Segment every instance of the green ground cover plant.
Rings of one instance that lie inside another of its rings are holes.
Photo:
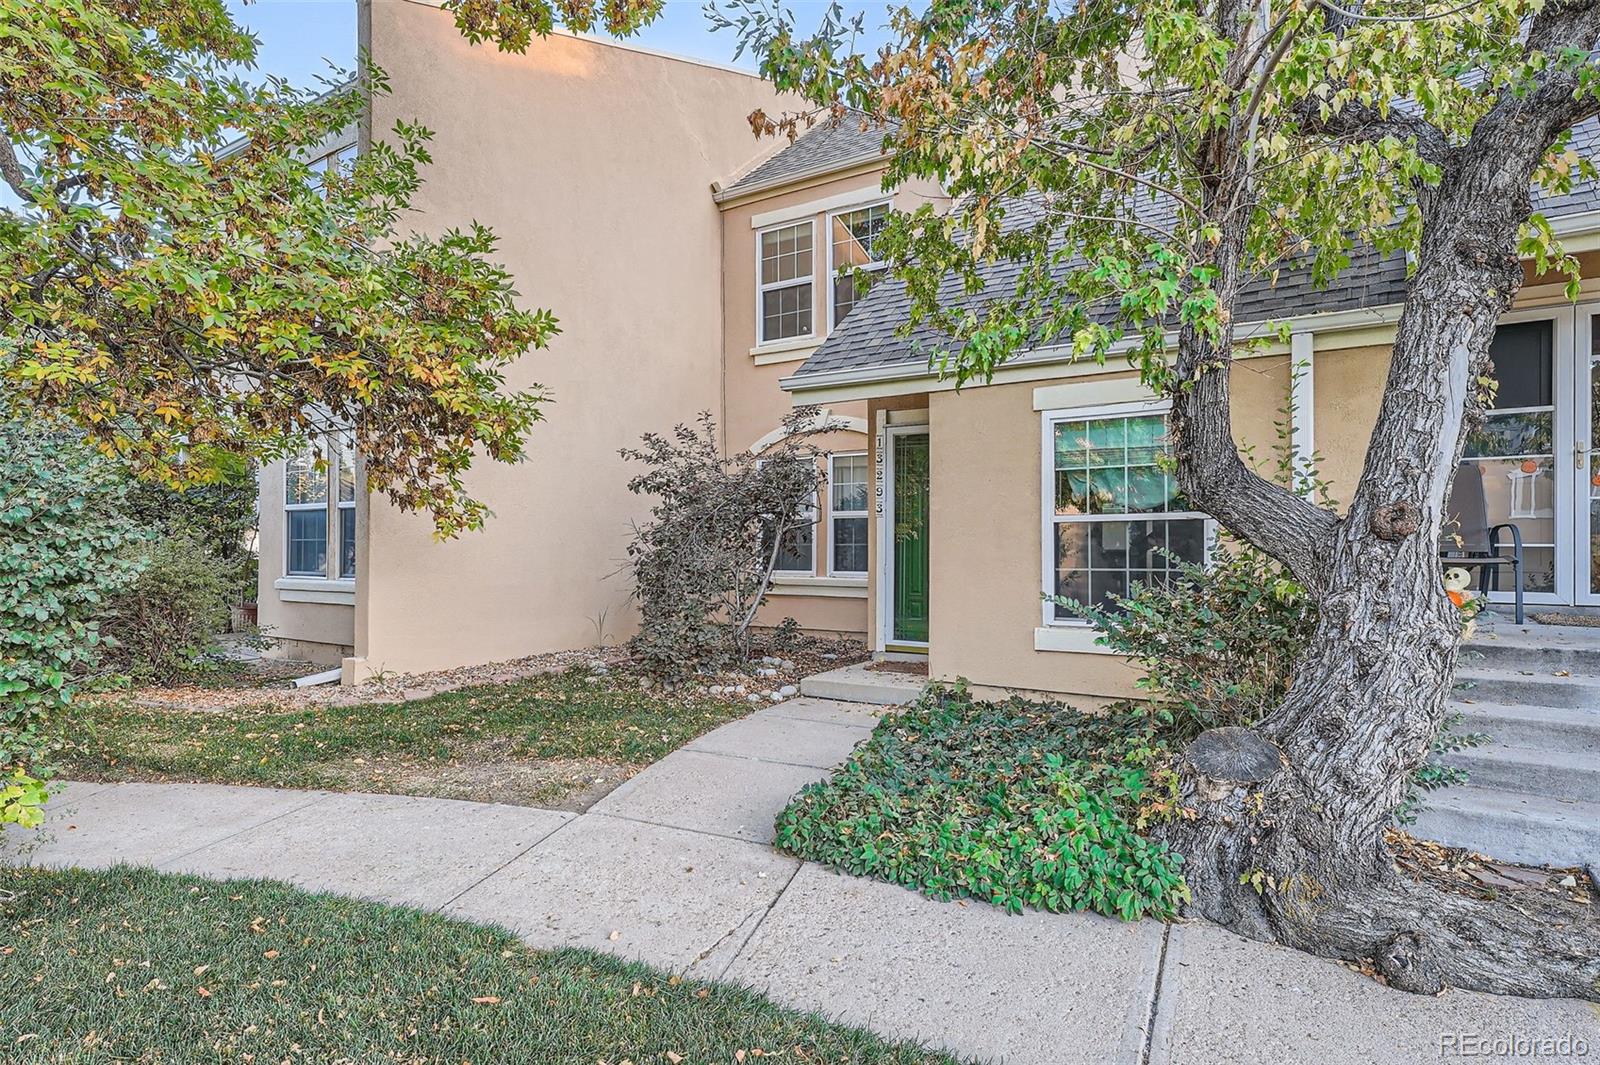
[[[579,950],[534,951],[505,931],[411,910],[305,892],[265,880],[221,882],[119,867],[105,872],[0,869],[0,927],[4,927],[6,994],[0,996],[0,1046],[9,1065],[42,1063],[351,1062],[461,1063],[537,1062],[541,1065],[593,1065],[597,1062],[681,1063],[777,1060],[841,1065],[955,1065],[944,1055],[785,1009],[746,989],[681,980],[658,970]]]
[[[1155,719],[1144,709],[1125,704],[1100,715],[1016,698],[1001,702],[976,701],[964,687],[931,686],[918,703],[883,720],[872,735],[830,779],[807,786],[778,817],[776,843],[782,850],[847,871],[912,887],[939,900],[970,896],[1019,913],[1025,906],[1054,911],[1090,910],[1131,920],[1147,915],[1171,917],[1186,896],[1177,856],[1143,834],[1148,820],[1164,810],[1171,781]]]

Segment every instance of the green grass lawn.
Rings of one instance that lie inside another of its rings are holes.
[[[130,699],[113,697],[78,707],[69,725],[63,775],[82,779],[197,781],[381,791],[536,804],[583,803],[584,792],[603,791],[696,736],[749,712],[748,704],[709,696],[673,695],[641,690],[633,676],[615,674],[597,683],[586,670],[576,669],[516,682],[463,689],[412,702],[292,707],[255,705],[199,710],[138,705]]]
[[[8,1063],[89,1062],[191,1063],[370,1062],[571,1065],[699,1065],[703,1063],[946,1063],[952,1058],[784,1009],[747,990],[678,980],[658,971],[583,951],[531,951],[508,933],[424,913],[304,892],[273,882],[221,882],[122,868],[107,872],[2,870],[0,878],[0,1059]]]

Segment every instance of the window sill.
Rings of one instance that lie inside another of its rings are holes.
[[[274,580],[273,585],[280,601],[287,602],[313,603],[355,606],[355,581],[351,579],[332,580],[325,578],[302,576],[286,576]]]
[[[822,343],[822,339],[812,333],[804,336],[766,343],[760,343],[750,349],[749,353],[756,365],[763,365],[802,360],[809,357]]]
[[[774,574],[768,594],[779,596],[806,596],[865,599],[867,595],[867,581],[865,575],[858,577],[821,577],[796,574],[792,575]]]
[[[1099,629],[1090,625],[1064,625],[1036,627],[1034,633],[1034,647],[1035,651],[1096,654],[1117,657],[1127,657],[1121,653],[1100,645],[1096,642],[1102,633]]]

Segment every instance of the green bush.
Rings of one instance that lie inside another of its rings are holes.
[[[99,677],[103,646],[99,626],[108,599],[133,579],[142,563],[129,549],[145,535],[124,513],[125,483],[117,468],[71,436],[21,422],[0,420],[0,823],[35,824],[45,795],[41,782],[50,775],[51,721],[83,684]]]
[[[1018,913],[1025,905],[1053,911],[1090,910],[1131,920],[1144,915],[1171,916],[1188,894],[1179,872],[1181,857],[1140,833],[1144,822],[1169,795],[1170,781],[1149,714],[1129,707],[1099,715],[1023,701],[978,702],[963,689],[933,686],[915,706],[883,720],[872,735],[830,779],[807,786],[778,817],[776,845],[800,857],[917,889],[935,898],[973,897]]]
[[[1310,640],[1317,618],[1314,602],[1278,563],[1254,548],[1238,546],[1221,553],[1208,568],[1171,558],[1178,575],[1171,585],[1142,585],[1113,612],[1069,603],[1103,630],[1102,643],[1133,658],[1144,674],[1137,683],[1158,713],[1185,739],[1214,726],[1253,724],[1279,703],[1288,690],[1297,658]]]
[[[107,664],[138,682],[149,684],[170,683],[192,667],[229,623],[229,599],[236,589],[230,574],[210,550],[192,538],[164,539],[148,547],[146,564],[131,584],[112,600],[104,629],[115,642],[108,652]]]

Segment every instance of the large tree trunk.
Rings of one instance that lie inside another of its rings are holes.
[[[1226,429],[1228,345],[1187,331],[1180,339],[1178,377],[1192,385],[1173,400],[1184,490],[1236,532],[1281,559],[1309,587],[1321,616],[1285,702],[1249,734],[1209,735],[1190,749],[1182,765],[1184,804],[1193,816],[1172,826],[1171,839],[1187,857],[1186,876],[1200,913],[1241,933],[1344,959],[1370,961],[1395,986],[1427,993],[1448,985],[1506,993],[1600,999],[1600,924],[1553,926],[1549,913],[1466,897],[1410,880],[1397,871],[1383,839],[1412,772],[1424,762],[1445,717],[1460,628],[1460,616],[1443,594],[1437,551],[1446,496],[1471,420],[1482,406],[1475,382],[1488,373],[1488,349],[1496,323],[1522,282],[1515,237],[1530,213],[1529,180],[1565,120],[1560,114],[1540,115],[1536,92],[1518,108],[1498,109],[1481,122],[1470,143],[1450,152],[1440,186],[1423,196],[1423,241],[1397,334],[1385,393],[1358,488],[1344,518],[1324,524],[1245,475]],[[1223,286],[1233,280],[1226,260],[1218,266]],[[1222,203],[1230,193],[1224,180],[1215,192]]]

